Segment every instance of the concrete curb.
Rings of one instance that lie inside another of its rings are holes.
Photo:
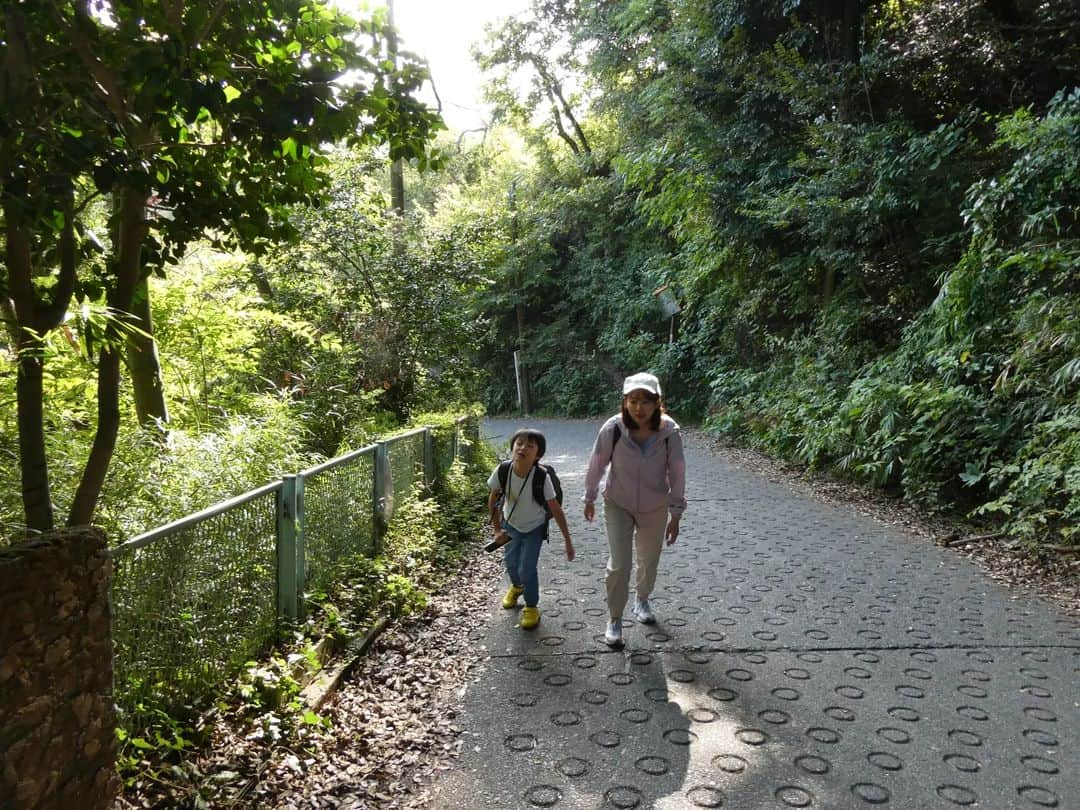
[[[319,711],[328,699],[337,689],[341,681],[364,655],[378,637],[391,625],[393,620],[389,617],[382,617],[373,626],[354,650],[350,649],[348,657],[330,669],[324,668],[317,673],[312,681],[299,694],[304,705],[312,711]]]

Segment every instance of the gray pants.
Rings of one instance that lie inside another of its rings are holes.
[[[609,556],[606,572],[606,586],[609,615],[614,618],[621,617],[627,602],[632,558],[635,552],[637,560],[635,581],[637,598],[648,599],[654,586],[667,523],[667,506],[645,513],[632,513],[605,499],[604,504],[604,517],[609,547]]]

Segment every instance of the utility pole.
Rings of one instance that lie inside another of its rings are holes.
[[[515,271],[515,281],[518,293],[515,305],[518,350],[514,352],[515,377],[518,391],[519,404],[523,414],[528,415],[531,410],[527,372],[524,362],[523,352],[525,347],[525,310],[522,298],[523,294],[522,272],[519,264]],[[512,246],[516,243],[518,236],[518,222],[516,200],[516,179],[511,181],[508,195],[508,206],[510,213],[510,242]]]

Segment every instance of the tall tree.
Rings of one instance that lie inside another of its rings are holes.
[[[321,145],[338,140],[389,143],[391,157],[424,157],[425,143],[438,119],[410,95],[427,75],[418,64],[407,62],[390,72],[383,63],[386,18],[379,15],[359,23],[317,0],[235,0],[192,4],[39,0],[4,4],[0,17],[4,32],[0,94],[0,192],[6,236],[5,273],[1,287],[17,334],[19,420],[23,499],[28,529],[49,530],[54,524],[46,458],[42,378],[43,336],[61,322],[73,294],[104,299],[112,315],[105,328],[86,334],[98,366],[98,417],[94,442],[66,522],[90,523],[111,457],[120,420],[119,389],[124,339],[143,321],[134,299],[148,271],[163,272],[192,240],[207,234],[218,243],[258,252],[293,234],[283,206],[318,200],[326,185]],[[99,193],[112,196],[111,251],[97,267],[79,260],[85,252],[79,224],[80,205]],[[151,199],[171,209],[172,218],[147,216]]]
[[[579,87],[584,76],[583,67],[570,36],[575,18],[564,2],[541,2],[537,0],[528,14],[507,18],[499,28],[489,29],[485,47],[474,50],[474,57],[482,69],[490,74],[484,93],[496,104],[496,113],[520,127],[532,127],[534,118],[542,116],[545,123],[576,157],[591,157],[593,148],[582,125],[583,95]],[[519,90],[521,77],[527,81],[528,90],[522,95]]]

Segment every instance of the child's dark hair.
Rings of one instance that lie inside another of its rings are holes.
[[[661,423],[661,416],[665,409],[661,397],[642,390],[641,394],[657,404],[657,406],[651,415],[650,426],[650,430],[659,430]],[[621,411],[622,423],[627,429],[632,430],[637,428],[637,424],[629,412],[626,404],[626,400],[628,395],[624,395],[621,404]]]
[[[538,452],[537,459],[542,458],[546,450],[546,439],[543,433],[534,429],[520,428],[510,437],[509,444],[512,449],[518,438],[525,438],[527,443],[530,440],[535,441],[538,447]]]

